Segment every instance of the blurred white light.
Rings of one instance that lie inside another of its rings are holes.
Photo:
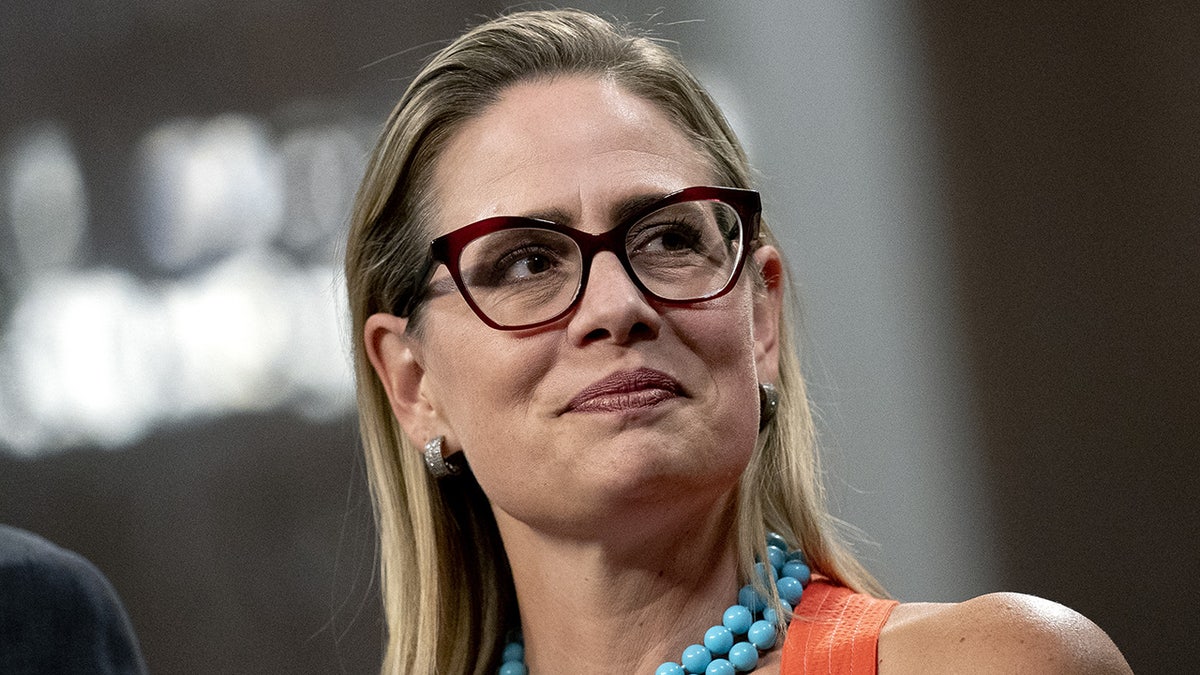
[[[273,380],[272,375],[277,369],[276,358],[282,350],[288,327],[287,317],[280,311],[278,299],[271,298],[269,280],[278,275],[278,265],[268,259],[252,263],[241,257],[231,259],[188,284],[172,287],[165,298],[165,316],[176,344],[176,371],[171,393],[181,415],[212,415],[229,410],[268,409],[277,404],[282,394],[281,382]]]
[[[176,343],[177,371],[171,385],[171,399],[178,401],[177,415],[208,416],[225,412],[266,410],[297,401],[307,403],[315,399],[333,407],[336,415],[346,410],[350,373],[338,333],[342,322],[331,290],[336,279],[328,267],[309,271],[292,269],[284,258],[258,255],[233,258],[189,284],[172,288],[165,300],[165,314]]]
[[[282,215],[283,183],[279,160],[264,125],[245,116],[224,115],[202,124],[184,120],[169,122],[152,131],[141,143],[142,205],[141,232],[150,258],[164,269],[179,271],[232,252],[264,248],[277,234]]]
[[[0,202],[6,206],[5,214],[13,235],[16,262],[26,274],[62,268],[76,262],[89,217],[84,181],[75,151],[65,130],[59,124],[45,123],[20,134],[5,158],[4,182]]]
[[[0,447],[30,456],[76,445],[120,446],[130,444],[152,429],[172,421],[208,419],[228,413],[291,409],[309,417],[329,419],[353,410],[352,376],[345,347],[341,282],[332,268],[296,268],[284,257],[258,254],[233,257],[202,275],[148,288],[125,274],[110,270],[41,278],[20,300],[0,352]]]
[[[281,143],[280,151],[285,179],[284,217],[281,232],[281,243],[291,251],[316,253],[318,258],[331,254],[343,237],[354,193],[362,174],[366,149],[355,134],[342,124],[299,129],[288,134]]]
[[[352,411],[355,403],[347,345],[344,282],[328,258],[340,241],[363,160],[364,143],[349,125],[331,123],[290,132],[277,150],[265,127],[251,118],[227,115],[202,123],[177,119],[149,132],[140,146],[140,231],[154,264],[172,273],[169,280],[148,283],[116,269],[75,270],[88,219],[83,177],[65,131],[48,125],[21,136],[6,155],[0,216],[11,222],[20,258],[3,251],[5,277],[32,270],[14,286],[20,291],[0,338],[0,450],[31,456],[83,445],[115,447],[131,444],[152,430],[174,422],[192,422],[234,413],[290,410],[313,419],[332,419]],[[323,264],[300,264],[276,246]]]
[[[287,370],[292,386],[293,408],[312,419],[323,420],[332,419],[354,409],[356,404],[349,341],[349,309],[340,268],[320,266],[299,270],[278,286],[280,300],[285,303],[290,322],[289,343],[286,356],[289,364]]]
[[[156,412],[163,361],[163,336],[155,320],[156,310],[152,296],[129,275],[109,269],[86,274],[47,276],[36,279],[22,298],[13,315],[3,354],[7,410],[0,413],[5,423],[4,438],[19,450],[33,451],[40,447],[89,442],[108,447],[126,444],[141,435]]]

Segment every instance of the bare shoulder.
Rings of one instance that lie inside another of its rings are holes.
[[[960,603],[907,603],[897,606],[881,632],[879,644],[880,673],[960,673],[1024,672],[1039,673],[1131,673],[1130,668],[1112,640],[1094,623],[1082,615],[1060,604],[1032,596],[1013,593],[994,593]]]

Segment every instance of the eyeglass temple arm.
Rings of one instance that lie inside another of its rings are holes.
[[[412,287],[413,291],[409,294],[407,300],[393,313],[400,318],[409,318],[417,305],[424,300],[427,295],[427,290],[437,267],[441,262],[431,254],[425,264],[424,268],[418,278],[420,280]]]

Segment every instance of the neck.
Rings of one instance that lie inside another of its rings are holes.
[[[735,599],[738,585],[734,498],[730,495],[705,513],[685,518],[657,518],[660,513],[624,528],[608,528],[609,536],[602,539],[573,537],[536,530],[502,513],[496,515],[511,566],[520,609],[527,663],[531,673],[651,672],[665,660],[677,660],[683,648],[695,642]]]

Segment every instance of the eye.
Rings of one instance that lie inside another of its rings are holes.
[[[672,223],[665,226],[659,226],[655,228],[658,244],[665,251],[696,251],[702,238],[697,229],[686,223]]]
[[[464,249],[461,263],[462,273],[467,285],[479,290],[531,285],[535,283],[555,283],[576,273],[578,253],[571,239],[555,232],[532,228],[515,228],[493,232],[472,242]]]
[[[635,232],[630,233],[629,252],[634,255],[645,254],[656,255],[700,252],[704,247],[704,235],[701,229],[686,220],[677,218],[670,220],[657,221],[640,225]]]
[[[493,279],[501,283],[511,283],[549,273],[557,267],[560,261],[555,253],[542,247],[529,245],[505,254],[495,261],[493,268]]]

